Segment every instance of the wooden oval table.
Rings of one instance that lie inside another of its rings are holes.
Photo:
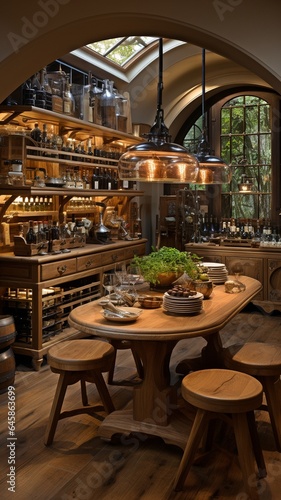
[[[262,288],[261,283],[253,278],[244,276],[240,279],[246,286],[246,290],[236,294],[226,293],[224,285],[216,286],[211,297],[203,302],[203,311],[196,315],[169,315],[161,309],[144,309],[139,317],[135,322],[123,323],[108,321],[101,314],[102,308],[98,301],[91,302],[73,309],[68,318],[69,325],[82,332],[107,339],[130,340],[143,365],[143,380],[133,388],[133,404],[131,408],[113,412],[104,419],[100,426],[98,434],[105,439],[109,439],[115,434],[142,433],[161,437],[165,442],[185,448],[188,432],[187,418],[179,408],[176,396],[176,389],[170,386],[170,375],[169,366],[171,354],[177,342],[183,339],[202,337],[208,342],[205,348],[205,359],[208,359],[208,367],[218,366],[221,343],[219,332],[231,319],[247,305]]]

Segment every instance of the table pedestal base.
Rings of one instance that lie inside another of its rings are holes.
[[[165,443],[178,446],[184,450],[191,428],[194,414],[192,414],[186,409],[173,412],[169,424],[164,426],[158,425],[152,422],[140,421],[133,420],[133,412],[130,408],[125,410],[115,411],[108,415],[101,424],[98,431],[98,435],[103,439],[110,441],[113,436],[118,435],[122,435],[121,440],[121,444],[123,439],[125,444],[132,444],[132,442],[125,437],[134,434],[140,441],[144,441],[150,436],[162,438]]]

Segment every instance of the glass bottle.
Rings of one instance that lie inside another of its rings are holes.
[[[88,78],[88,84],[83,86],[83,101],[82,110],[83,120],[91,122],[93,122],[93,111],[91,103],[91,91],[92,85],[91,81],[92,79],[91,73],[89,71]]]
[[[115,94],[115,99],[116,99],[115,103],[116,110],[115,108],[116,118],[116,126],[117,130],[124,132],[127,132],[127,99],[121,94],[116,91]]]
[[[102,125],[112,129],[116,129],[116,100],[115,95],[113,92],[113,81],[106,79],[103,82],[103,89],[102,93],[98,95],[99,103],[100,101],[100,106]]]
[[[69,75],[67,75],[66,79],[65,90],[63,94],[63,113],[67,115],[74,116],[75,110],[75,101],[72,93],[69,79]]]
[[[39,243],[47,241],[46,240],[46,233],[43,228],[43,221],[38,221],[38,241]]]
[[[32,219],[30,222],[29,220],[29,225],[28,230],[26,234],[26,240],[27,244],[31,244],[36,243],[36,234],[34,230],[34,222]]]
[[[37,121],[34,125],[34,127],[31,131],[30,137],[39,145],[41,143],[42,137],[42,133],[38,123]]]
[[[98,96],[102,93],[102,89],[97,86],[97,80],[94,78],[92,78],[92,84],[90,90],[90,106],[92,109],[92,119],[93,123],[100,125],[102,124],[102,123],[99,104],[98,100]]]
[[[97,166],[94,170],[92,178],[92,189],[100,189],[100,180],[99,169]]]

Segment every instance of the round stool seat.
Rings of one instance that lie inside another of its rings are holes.
[[[107,371],[111,368],[115,352],[113,346],[106,342],[100,341],[95,339],[91,340],[84,339],[82,340],[70,340],[59,343],[49,349],[47,357],[48,363],[52,369],[67,371],[74,371],[97,370],[103,372]]]
[[[226,369],[207,369],[190,373],[182,380],[182,394],[183,398],[194,406],[201,409],[213,412],[228,413],[238,413],[247,412],[257,408],[261,405],[262,401],[263,388],[260,382],[254,378],[246,374]]]
[[[87,413],[96,417],[96,411],[105,410],[109,413],[115,409],[103,377],[102,373],[111,370],[115,355],[115,349],[108,343],[94,339],[90,340],[82,339],[75,340],[65,341],[51,347],[48,352],[47,359],[51,369],[55,373],[59,373],[59,378],[45,434],[45,444],[50,445],[53,440],[58,421],[63,418],[73,416],[82,413]],[[78,382],[81,382],[81,391],[83,407],[76,408],[66,411],[61,411],[62,406],[67,387]],[[103,406],[97,405],[89,405],[86,390],[86,382],[94,383],[100,396]]]
[[[225,366],[235,370],[241,370],[245,373],[256,376],[279,376],[281,373],[281,346],[278,345],[255,342],[250,342],[243,344],[236,344],[228,347],[223,350],[223,357]]]
[[[206,369],[193,372],[185,376],[182,382],[182,396],[185,400],[196,408],[196,413],[180,465],[175,478],[174,488],[177,492],[183,489],[185,479],[192,465],[196,452],[209,425],[210,420],[220,418],[230,421],[233,426],[238,454],[245,488],[249,498],[255,500],[259,498],[257,482],[248,479],[255,477],[255,471],[254,456],[257,463],[260,477],[266,477],[266,469],[261,447],[259,442],[255,419],[254,412],[262,403],[263,391],[262,384],[252,376],[232,370],[222,369]]]
[[[262,383],[267,405],[262,405],[260,408],[269,412],[270,419],[277,450],[281,453],[281,384],[280,380],[281,370],[281,348],[279,345],[256,342],[250,342],[243,344],[235,344],[223,349],[223,358],[224,366],[232,370],[236,370],[255,377]]]

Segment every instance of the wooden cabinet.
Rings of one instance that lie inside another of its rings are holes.
[[[0,251],[8,251],[10,243],[17,232],[19,222],[26,222],[30,219],[39,220],[43,218],[56,220],[61,223],[65,220],[71,221],[71,217],[87,217],[98,223],[101,210],[109,217],[113,211],[127,222],[131,231],[134,226],[134,212],[131,208],[132,199],[144,194],[135,187],[117,181],[118,157],[127,147],[140,141],[136,136],[93,124],[79,119],[54,112],[28,106],[1,106],[0,143]],[[30,134],[36,122],[42,131],[44,124],[48,129],[48,148],[45,142],[35,143]],[[13,172],[15,159],[22,162],[22,172]],[[91,179],[95,178],[99,169],[98,189]],[[90,140],[92,147],[88,146]],[[67,181],[71,177],[71,182]]]
[[[26,257],[18,257],[10,253],[0,254],[0,287],[2,291],[1,308],[3,313],[13,315],[15,321],[17,336],[13,348],[14,352],[31,357],[34,369],[39,370],[44,356],[51,345],[66,339],[79,337],[79,333],[68,326],[67,320],[69,313],[73,308],[90,301],[95,300],[101,296],[101,285],[102,273],[114,268],[116,262],[123,261],[129,263],[134,254],[141,255],[145,254],[145,239],[136,241],[119,241],[115,243],[103,245],[87,245],[83,248],[73,249],[70,254],[53,255]]]
[[[276,256],[268,258],[266,264],[268,277],[267,284],[267,292],[269,300],[273,302],[277,302],[281,303],[281,258],[279,252],[279,256]]]
[[[68,168],[74,173],[88,171],[90,178],[97,167],[116,174],[119,154],[128,146],[139,142],[140,138],[118,131],[99,126],[54,112],[26,106],[1,106],[0,143],[0,269],[1,309],[3,313],[13,315],[16,324],[17,336],[13,348],[15,352],[32,358],[33,367],[38,370],[50,346],[63,340],[79,336],[79,332],[68,327],[67,319],[70,311],[76,306],[100,298],[103,272],[114,268],[116,261],[130,262],[134,255],[144,255],[146,240],[135,238],[114,239],[103,244],[83,244],[77,249],[74,244],[69,253],[63,253],[66,248],[61,245],[62,252],[39,255],[36,247],[33,253],[13,252],[19,223],[26,223],[30,220],[71,221],[73,216],[77,218],[86,217],[96,224],[99,220],[99,209],[113,211],[129,226],[131,214],[131,202],[135,197],[142,196],[143,192],[120,185],[112,190],[110,185],[101,189],[88,189],[62,183],[57,188],[56,180],[60,181]],[[49,141],[48,146],[34,143],[29,134],[37,121],[42,131],[44,123],[54,138],[59,137],[63,143],[84,144],[79,153],[72,146],[71,151],[57,146],[58,142]],[[14,160],[21,160],[24,169],[20,173],[9,171]],[[99,155],[85,147],[89,140],[98,147]]]
[[[222,246],[217,246],[205,244],[185,244],[186,250],[195,253],[203,258],[204,261],[213,262],[221,262],[225,264],[228,270],[229,274],[233,274],[233,270],[236,264],[242,265],[243,274],[247,276],[252,277],[260,281],[263,285],[263,289],[255,298],[254,303],[263,308],[266,312],[270,313],[276,310],[281,311],[281,260],[279,247],[265,248],[254,248]]]

